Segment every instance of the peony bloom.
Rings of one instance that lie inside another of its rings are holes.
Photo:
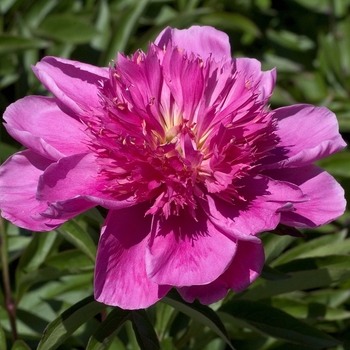
[[[336,118],[328,109],[306,105],[296,105],[271,111],[267,104],[275,83],[275,70],[262,72],[258,60],[245,58],[232,59],[227,35],[210,27],[192,27],[186,30],[166,28],[150,46],[147,53],[138,51],[130,57],[120,54],[108,70],[61,58],[47,57],[32,67],[36,76],[55,97],[28,96],[9,106],[4,115],[7,131],[27,148],[8,159],[0,169],[0,207],[3,217],[22,227],[37,231],[48,231],[90,208],[99,205],[109,210],[99,242],[95,276],[95,298],[102,302],[128,309],[145,308],[159,300],[174,286],[187,302],[198,298],[204,305],[224,298],[228,290],[241,291],[258,277],[264,263],[264,252],[258,233],[276,228],[279,223],[300,228],[314,227],[328,223],[342,214],[345,206],[343,190],[329,174],[312,163],[341,149],[346,145],[339,134]]]

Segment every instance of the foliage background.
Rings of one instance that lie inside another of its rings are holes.
[[[139,349],[229,349],[229,338],[236,350],[350,349],[350,263],[349,212],[335,222],[321,228],[303,232],[306,237],[293,237],[268,233],[262,235],[265,244],[266,266],[262,275],[247,291],[235,295],[231,292],[224,301],[209,307],[183,303],[174,293],[146,311],[129,312],[100,305],[91,299],[94,261],[100,228],[103,218],[98,210],[92,210],[50,233],[32,233],[2,221],[0,229],[1,258],[0,321],[0,349]],[[350,131],[350,0],[62,0],[0,0],[0,105],[1,115],[9,104],[27,95],[46,93],[29,68],[46,55],[60,56],[106,67],[119,50],[129,54],[140,48],[147,51],[147,46],[165,26],[185,28],[193,24],[210,25],[226,32],[230,37],[233,55],[259,58],[265,70],[277,66],[278,80],[271,102],[271,108],[298,103],[309,103],[327,107],[337,114],[342,134],[349,141]],[[350,152],[346,150],[318,163],[340,181],[349,197],[350,191]],[[22,147],[9,137],[1,125],[0,158],[1,162]],[[42,333],[49,322],[52,322],[43,337]]]

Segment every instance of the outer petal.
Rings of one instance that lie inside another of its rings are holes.
[[[255,87],[260,94],[257,99],[259,101],[268,99],[271,95],[273,91],[276,81],[276,70],[274,69],[267,71],[261,71],[261,64],[258,60],[254,59],[246,58],[235,58],[236,65],[236,69],[239,73],[243,73],[245,76],[247,81]]]
[[[310,198],[309,202],[298,203],[294,204],[295,211],[281,212],[281,223],[291,226],[303,228],[320,226],[331,222],[344,213],[346,204],[344,196],[344,191],[332,176],[322,169],[314,165],[310,165],[304,167],[293,169],[282,169],[270,170],[268,173],[275,178],[293,183],[299,186]]]
[[[238,245],[237,252],[228,269],[215,281],[207,285],[178,288],[178,291],[187,302],[192,302],[197,297],[202,304],[210,304],[218,301],[225,297],[229,288],[236,292],[240,292],[249,286],[261,273],[264,263],[264,253],[263,244],[244,241],[238,241]]]
[[[102,68],[97,67],[79,62],[55,57],[45,57],[32,68],[37,77],[44,85],[51,92],[64,104],[76,113],[80,114],[84,112],[100,106],[97,86],[102,79],[108,79],[108,71]]]
[[[147,204],[140,204],[133,207],[116,211],[110,211],[103,228],[98,248],[95,275],[95,298],[99,301],[109,305],[113,305],[121,307],[125,309],[136,309],[145,308],[153,304],[163,297],[171,288],[171,286],[159,286],[151,281],[147,276],[146,272],[145,253],[150,235],[152,217],[144,215],[147,209]]]
[[[196,211],[197,221],[184,210],[179,217],[171,216],[165,221],[158,220],[155,236],[147,248],[146,253],[146,267],[147,273],[150,279],[157,284],[172,285],[180,287],[185,286],[207,284],[216,279],[227,267],[230,263],[236,251],[236,242],[228,238],[216,229],[208,219],[203,211],[200,209]]]
[[[43,211],[47,208],[47,204],[38,202],[35,197],[39,178],[42,173],[51,163],[51,161],[28,150],[17,153],[8,159],[0,168],[0,207],[2,211],[2,216],[12,222],[16,225],[30,230],[39,231],[47,231],[48,229],[44,222],[38,222],[32,219],[32,216]]]
[[[200,56],[204,61],[211,56],[215,60],[220,62],[224,58],[231,59],[231,50],[228,36],[223,32],[219,31],[212,27],[206,26],[201,27],[199,26],[193,26],[188,29],[178,30],[180,29],[173,29],[169,27],[165,28],[158,36],[154,42],[162,49],[168,45],[169,41],[171,41],[174,48],[176,46],[182,49]]]
[[[309,105],[292,105],[294,106],[280,108],[274,111],[274,117],[277,122],[277,126],[276,135],[280,138],[277,151],[280,155],[280,160],[276,154],[277,157],[268,158],[269,163],[266,167],[274,168],[277,167],[294,167],[307,165],[336,152],[344,148],[346,144],[339,133],[337,120],[335,115],[330,111],[323,107],[316,107]]]
[[[82,203],[82,211],[85,210],[83,204],[84,200],[94,203],[92,206],[99,205],[103,206],[108,209],[118,209],[132,205],[136,202],[127,198],[124,200],[116,200],[110,195],[103,191],[106,185],[101,179],[98,172],[99,168],[97,164],[95,154],[79,154],[63,158],[49,166],[39,180],[37,198],[41,201],[46,201],[50,203],[54,203],[58,202],[57,210],[63,213],[65,210],[59,210],[59,206],[63,206],[65,202],[69,206],[74,205],[74,198],[78,203]],[[51,216],[52,211],[50,211],[46,214]],[[56,210],[54,205],[53,211]],[[90,203],[87,207],[91,207]]]
[[[4,119],[7,123],[5,125],[9,133],[26,147],[47,158],[54,160],[58,160],[59,158],[77,153],[88,152],[87,144],[89,140],[83,129],[83,125],[63,112],[57,105],[57,99],[38,96],[30,96],[24,98],[9,106],[6,110],[4,115]]]
[[[290,183],[274,180],[268,177],[259,176],[254,178],[247,178],[243,179],[237,183],[237,187],[241,189],[240,193],[245,199],[245,201],[238,200],[232,204],[216,196],[208,195],[205,201],[201,200],[200,202],[213,224],[220,230],[227,235],[240,240],[259,242],[259,239],[255,235],[261,232],[267,231],[275,228],[280,221],[280,211],[288,202],[292,208],[292,204],[309,200],[298,187]]]

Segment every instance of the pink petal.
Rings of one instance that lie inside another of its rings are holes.
[[[210,57],[219,62],[224,58],[227,59],[231,59],[231,50],[228,36],[224,33],[215,29],[216,28],[205,26],[202,27],[198,26],[193,26],[188,29],[179,30],[168,27],[163,30],[158,36],[154,42],[162,49],[168,45],[169,41],[171,41],[173,47],[177,47],[191,53],[202,57],[203,61]]]
[[[261,64],[258,60],[254,59],[246,58],[235,58],[236,65],[236,69],[240,74],[244,74],[246,78],[246,82],[250,84],[257,89],[260,93],[257,100],[259,101],[268,99],[271,95],[273,91],[276,81],[276,70],[274,69],[267,71],[261,71]]]
[[[146,272],[145,253],[150,235],[152,216],[143,216],[148,208],[147,204],[140,204],[130,208],[114,211],[110,211],[103,228],[98,248],[95,275],[95,298],[99,301],[109,305],[113,305],[118,306],[124,309],[136,309],[145,308],[153,304],[163,297],[171,288],[170,286],[159,286],[151,281],[147,276]]]
[[[261,176],[253,178],[246,177],[237,183],[237,187],[240,188],[240,194],[244,197],[245,201],[239,200],[230,203],[214,195],[207,195],[205,200],[200,201],[203,208],[208,215],[212,223],[220,230],[226,234],[236,239],[255,242],[260,241],[255,235],[262,232],[274,229],[278,224],[280,220],[280,214],[279,210],[286,204],[309,200],[297,186],[287,182],[277,181],[267,177]]]
[[[10,105],[6,110],[4,115],[4,119],[7,123],[5,125],[10,135],[23,144],[23,145],[46,158],[57,160],[62,157],[78,153],[88,152],[87,144],[89,140],[83,129],[83,125],[63,112],[57,105],[57,99],[38,96],[28,96]]]
[[[238,247],[237,252],[230,266],[229,267],[220,278],[226,282],[230,289],[231,289],[235,292],[240,292],[246,288],[258,278],[261,273],[265,260],[264,249],[262,243],[251,242],[243,241],[238,241]]]
[[[182,297],[188,302],[193,302],[196,297],[203,304],[210,304],[218,301],[225,297],[229,289],[231,289],[235,292],[240,292],[249,286],[261,273],[264,263],[264,255],[263,244],[244,241],[238,241],[237,252],[229,267],[218,279],[207,285],[201,286],[194,286],[178,288],[178,290]]]
[[[126,198],[123,200],[117,200],[104,190],[106,185],[99,176],[99,167],[96,161],[96,155],[89,153],[87,154],[79,154],[63,158],[49,166],[39,180],[37,198],[41,201],[46,201],[54,205],[51,210],[46,214],[51,216],[56,210],[62,214],[64,211],[62,206],[65,202],[69,207],[75,206],[73,199],[82,205],[82,211],[85,204],[88,208],[92,206],[99,205],[103,206],[108,209],[118,209],[135,204],[134,200]],[[85,203],[83,206],[84,200],[94,203],[93,205]],[[54,203],[58,202],[56,208]]]
[[[185,286],[206,284],[211,282],[217,278],[227,267],[230,263],[236,251],[236,243],[217,230],[208,219],[202,210],[195,211],[197,216],[196,221],[185,209],[179,217],[171,216],[166,220],[157,220],[155,230],[155,237],[151,240],[146,252],[146,267],[147,273],[150,279],[157,284],[172,285],[180,287]]]
[[[287,181],[295,184],[300,187],[303,192],[309,196],[310,200],[306,202],[298,203],[294,204],[295,210],[281,213],[281,223],[291,226],[304,228],[320,226],[331,222],[344,213],[346,205],[346,201],[344,197],[344,191],[332,176],[322,169],[314,165],[310,165],[303,167],[297,168],[269,170],[268,174],[280,180]]]
[[[280,138],[279,145],[284,152],[282,159],[274,158],[270,158],[266,167],[294,167],[307,165],[336,152],[344,148],[346,144],[339,133],[337,120],[335,115],[330,111],[323,107],[316,107],[309,105],[292,105],[294,106],[280,108],[274,111],[274,116],[278,122],[277,126],[276,135]]]
[[[51,161],[28,150],[14,154],[0,168],[0,207],[2,210],[2,216],[16,225],[30,230],[39,231],[47,231],[48,229],[44,222],[36,222],[31,216],[46,210],[48,204],[37,201],[35,197],[37,189],[38,179],[43,172],[51,163]]]
[[[38,214],[32,215],[32,217],[35,221],[43,223],[46,225],[46,230],[53,229],[57,228],[63,223],[80,214],[96,206],[96,204],[91,201],[87,200],[86,197],[80,196],[76,196],[76,197],[62,201],[59,201],[46,205],[47,208]]]
[[[98,91],[97,86],[101,80],[109,78],[108,70],[80,62],[54,57],[45,57],[32,68],[37,77],[49,91],[53,93],[62,103],[78,114],[100,107]]]

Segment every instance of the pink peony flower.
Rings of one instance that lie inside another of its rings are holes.
[[[95,296],[98,301],[128,309],[145,308],[160,300],[174,285],[185,300],[192,302],[197,297],[204,305],[220,300],[231,289],[237,292],[243,290],[259,276],[264,262],[264,252],[258,233],[276,228],[279,223],[295,227],[314,227],[328,223],[342,214],[345,206],[343,190],[329,174],[312,163],[343,148],[345,144],[338,132],[336,117],[326,108],[307,105],[296,105],[271,111],[268,107],[268,100],[275,84],[275,70],[262,72],[258,60],[245,58],[232,59],[227,35],[210,27],[192,27],[186,30],[166,28],[150,46],[147,53],[138,51],[130,57],[120,54],[109,70],[61,58],[46,57],[33,68],[37,77],[55,97],[28,96],[9,106],[4,115],[8,132],[29,149],[12,155],[0,168],[0,206],[3,217],[22,227],[37,231],[48,231],[90,208],[99,205],[109,210],[99,242],[95,276]]]

